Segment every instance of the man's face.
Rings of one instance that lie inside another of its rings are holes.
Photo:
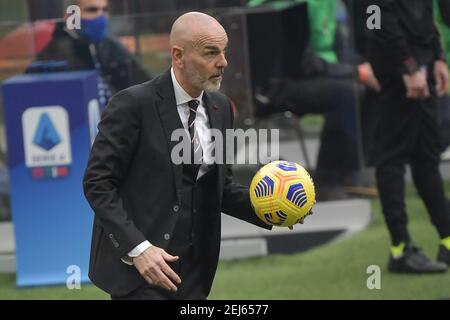
[[[190,85],[199,90],[216,91],[220,89],[220,87],[224,70],[227,66],[227,61],[225,57],[225,50],[228,43],[228,39],[226,33],[223,31],[212,31],[198,38],[194,43],[192,48],[188,49],[185,55],[185,68],[186,78]]]
[[[103,15],[106,15],[108,10],[108,0],[81,0],[79,1],[79,5],[81,12],[81,17],[82,19],[91,20]]]

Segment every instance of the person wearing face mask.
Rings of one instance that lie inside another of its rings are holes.
[[[56,24],[52,39],[49,43],[37,56],[37,61],[65,61],[69,71],[97,69],[101,76],[101,81],[99,85],[104,86],[105,95],[100,97],[102,104],[106,104],[108,99],[115,93],[130,86],[150,80],[151,76],[130,53],[124,46],[108,35],[108,0],[67,0],[63,2],[64,13],[70,5],[79,5],[81,16],[81,28],[72,30],[68,29],[65,22]],[[65,14],[66,20],[69,15]]]

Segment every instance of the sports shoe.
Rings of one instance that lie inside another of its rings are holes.
[[[444,245],[440,245],[437,260],[441,262],[446,263],[449,267],[450,265],[450,250],[445,247]]]
[[[389,259],[388,268],[389,271],[395,273],[414,273],[418,274],[427,273],[441,273],[447,271],[447,264],[439,261],[432,261],[422,253],[420,249],[412,245],[408,245],[405,249],[403,253],[398,258],[394,258],[391,254]]]

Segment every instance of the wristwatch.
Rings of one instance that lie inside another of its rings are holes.
[[[404,70],[407,74],[411,75],[415,73],[420,70],[420,68],[417,62],[413,57],[410,57],[403,61],[403,66]]]

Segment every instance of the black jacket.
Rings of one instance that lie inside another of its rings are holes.
[[[381,10],[381,29],[377,30],[373,30],[370,34],[370,59],[376,72],[381,73],[412,73],[418,70],[420,66],[428,64],[439,58],[444,58],[444,54],[440,42],[440,38],[436,27],[434,23],[433,10],[433,0],[372,0],[371,4],[378,5]]]
[[[120,91],[130,86],[150,80],[151,76],[147,73],[135,58],[118,42],[112,38],[108,37],[97,45],[93,45],[75,32],[66,30],[63,23],[58,23],[53,34],[52,39],[48,45],[37,55],[37,60],[42,61],[56,60],[57,61],[66,61],[68,65],[68,69],[74,71],[95,69],[94,59],[98,59],[101,67],[101,72],[103,77],[110,86],[113,93]],[[94,47],[91,50],[90,46]]]
[[[122,262],[121,258],[144,240],[164,249],[168,248],[169,240],[165,234],[172,234],[177,220],[176,212],[181,204],[179,197],[182,186],[182,164],[176,165],[171,162],[171,151],[177,142],[171,141],[171,134],[176,129],[183,128],[176,106],[175,96],[170,71],[150,81],[127,89],[114,96],[102,114],[98,135],[93,145],[83,182],[85,195],[95,213],[89,275],[93,283],[110,294],[117,295],[125,295],[145,282],[134,266],[130,266]],[[215,273],[219,255],[221,232],[221,211],[265,228],[271,228],[258,219],[251,207],[248,188],[233,183],[230,165],[218,164],[217,188],[211,190],[208,202],[208,238],[202,249],[208,262],[206,280],[209,292]],[[205,103],[211,128],[220,129],[225,138],[225,129],[232,128],[233,116],[229,99],[220,93],[205,93]]]
[[[446,25],[450,27],[450,1],[446,0],[439,0],[438,3],[439,8],[443,19],[446,24]]]

